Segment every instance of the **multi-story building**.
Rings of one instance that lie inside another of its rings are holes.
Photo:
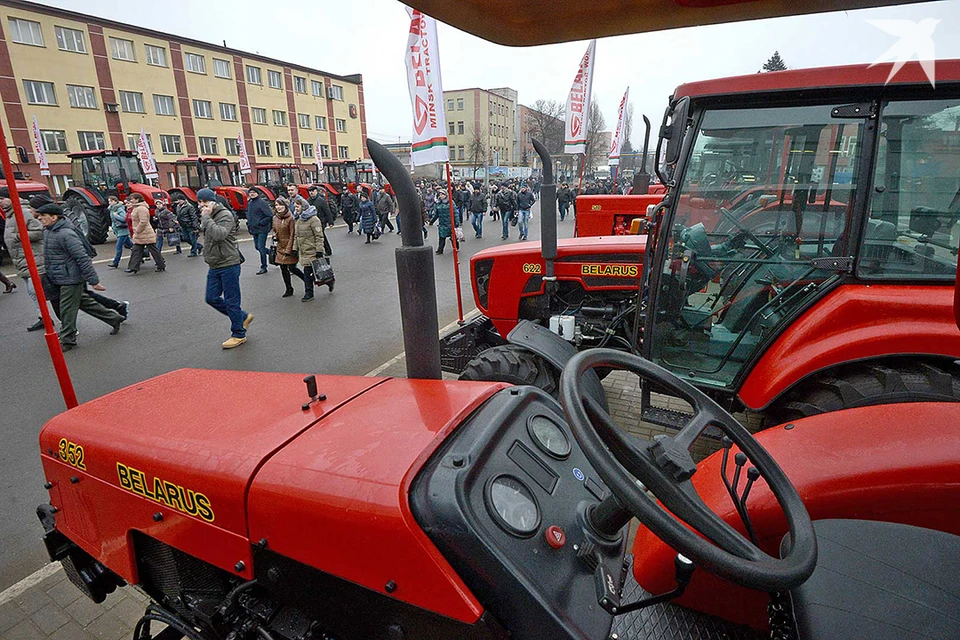
[[[444,91],[448,141],[451,165],[463,176],[472,176],[474,168],[479,168],[479,176],[487,165],[516,166],[520,163],[516,153],[517,143],[517,112],[516,91],[511,89],[486,90],[477,88]]]
[[[356,159],[367,157],[365,111],[362,78],[359,74],[342,76],[241,51],[21,0],[0,0],[0,96],[3,102],[2,124],[8,133],[8,143],[28,149],[30,163],[23,169],[39,179],[39,166],[32,150],[32,120],[36,117],[52,175],[52,188],[60,194],[71,182],[68,152],[109,148],[135,149],[141,129],[145,130],[160,171],[161,187],[172,186],[174,160],[185,156],[216,155],[239,161],[239,138],[241,134],[252,165],[278,162],[313,165],[316,144],[326,159]]]

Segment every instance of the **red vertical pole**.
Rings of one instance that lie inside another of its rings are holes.
[[[448,194],[449,210],[451,222],[451,240],[453,247],[453,252],[455,275],[455,283],[457,295],[458,315],[458,321],[461,325],[464,323],[459,268],[458,243],[456,237],[456,224],[453,199],[450,162],[446,162],[446,171],[448,187]]]
[[[47,302],[29,238],[26,222],[20,201],[7,148],[5,133],[0,125],[0,147],[3,151],[0,156],[16,220],[21,241],[44,326],[46,342],[65,404],[68,409],[78,406],[78,401],[55,329],[47,306]]]

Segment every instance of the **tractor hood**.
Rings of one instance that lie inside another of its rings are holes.
[[[448,433],[502,385],[340,376],[317,376],[318,390],[325,398],[302,408],[308,399],[302,375],[185,369],[144,381],[82,405],[53,418],[41,432],[40,445],[58,530],[129,582],[138,583],[137,531],[237,575],[255,578],[252,542],[267,540],[270,550],[350,581],[381,590],[386,581],[404,579],[409,600],[466,619],[480,610],[410,515],[406,495],[411,478]],[[447,601],[436,604],[433,592],[446,594]],[[458,588],[436,588],[438,579]]]

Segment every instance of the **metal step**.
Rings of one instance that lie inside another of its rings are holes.
[[[641,411],[641,420],[673,429],[680,430],[693,418],[692,414],[676,410],[652,406],[647,406]],[[723,433],[715,427],[710,426],[703,432],[702,436],[718,440],[723,437]]]

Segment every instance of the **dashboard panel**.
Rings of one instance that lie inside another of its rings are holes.
[[[411,507],[418,522],[482,604],[515,637],[527,639],[607,638],[613,619],[599,606],[595,570],[583,554],[604,565],[609,575],[622,581],[626,531],[614,540],[596,537],[585,525],[585,513],[609,492],[576,443],[557,400],[533,387],[512,387],[495,394],[458,428],[420,471],[411,488]]]

